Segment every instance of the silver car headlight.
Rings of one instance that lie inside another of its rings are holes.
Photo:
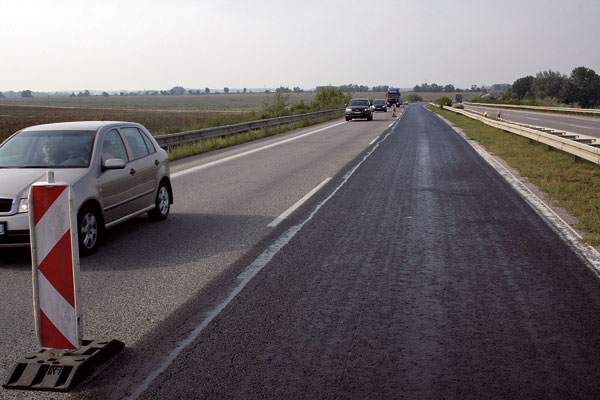
[[[352,109],[350,108],[346,108],[346,110],[344,111],[348,112],[352,112]]]
[[[21,198],[19,201],[18,209],[17,212],[20,213],[27,213],[28,211],[28,199],[26,198]]]

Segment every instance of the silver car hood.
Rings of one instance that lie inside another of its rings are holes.
[[[13,198],[28,197],[29,187],[36,182],[45,182],[47,169],[39,168],[4,168],[0,170],[0,197],[8,197]],[[54,172],[55,182],[66,183],[72,185],[83,175],[88,172],[88,168],[70,168],[66,169],[50,169]]]

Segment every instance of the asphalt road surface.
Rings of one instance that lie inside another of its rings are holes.
[[[475,110],[482,113],[486,111],[494,115],[500,111],[502,118],[511,121],[523,123],[531,125],[547,127],[558,130],[562,130],[588,136],[600,138],[600,118],[588,117],[551,113],[523,111],[499,108],[465,105],[465,109]]]
[[[172,216],[186,235],[171,239],[177,230],[152,230],[158,240],[178,249],[162,256],[140,248],[131,262],[117,254],[125,249],[112,240],[102,251],[111,266],[103,277],[119,275],[108,283],[106,300],[131,318],[131,307],[146,314],[131,321],[128,347],[71,394],[47,398],[261,398],[424,398],[598,398],[600,394],[600,283],[596,274],[554,231],[451,127],[421,107],[412,104],[392,129],[385,120],[375,124],[353,121],[301,140],[272,169],[285,169],[285,164],[295,163],[294,152],[308,160],[304,168],[320,170],[294,182],[311,181],[301,192],[332,176],[328,183],[275,229],[263,228],[279,212],[264,204],[263,216],[256,211],[271,187],[266,183],[255,190],[255,198],[229,198],[203,206],[217,211],[197,209],[190,203],[175,209]],[[187,200],[188,192],[219,190],[220,185],[236,183],[245,194],[244,181],[227,181],[232,172],[216,166],[210,176],[225,181],[207,182],[202,173],[180,178],[179,189]],[[300,151],[302,146],[312,151],[331,141],[336,147],[327,147],[331,158],[337,147],[345,154],[335,168]],[[206,228],[207,222],[226,226],[202,237],[209,247],[189,234],[195,224]],[[116,232],[129,245],[147,230],[130,225]],[[139,299],[120,305],[127,297],[118,295],[110,286],[131,290]],[[341,136],[362,144],[350,150],[335,138]],[[150,316],[144,302],[167,307]],[[178,303],[174,308],[155,298],[158,294]],[[224,257],[229,267],[209,262]],[[284,145],[261,153],[284,151]],[[153,279],[144,279],[138,269],[150,274]],[[373,137],[382,133],[377,143],[369,145]],[[203,275],[211,275],[210,281],[201,284]],[[273,185],[286,185],[281,177]],[[88,274],[105,264],[98,262]],[[319,142],[314,147],[303,140]],[[166,285],[171,294],[159,290]],[[115,260],[126,265],[112,266]]]
[[[127,381],[109,372],[99,374],[99,379],[91,379],[78,387],[72,396],[79,398],[97,382],[111,395],[118,397],[152,370],[196,321],[203,311],[179,312],[187,302],[209,302],[228,290],[229,284],[245,266],[239,259],[261,247],[261,242],[285,228],[285,220],[277,227],[270,226],[274,220],[300,199],[343,170],[347,164],[365,151],[376,138],[398,120],[389,113],[376,113],[374,121],[359,120],[348,122],[338,120],[172,163],[172,179],[176,201],[167,220],[155,223],[142,216],[110,229],[98,252],[81,260],[81,289],[84,317],[83,331],[86,338],[115,338],[127,344],[115,362],[127,370]],[[0,380],[4,381],[18,360],[37,351],[32,311],[31,265],[28,250],[0,249]],[[0,387],[0,399],[56,398],[56,394],[4,390]]]

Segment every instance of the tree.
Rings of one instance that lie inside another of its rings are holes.
[[[176,87],[171,88],[169,92],[169,94],[174,95],[182,95],[186,93],[186,91],[183,87],[179,86],[174,86]]]
[[[420,96],[415,94],[411,94],[407,96],[407,100],[412,103],[417,102],[423,102],[423,98]]]
[[[4,96],[3,92],[0,92],[0,98],[5,98],[5,94]]]
[[[491,90],[494,91],[506,91],[510,90],[511,86],[510,84],[494,84],[491,86]]]
[[[102,96],[107,97],[109,97],[109,93],[105,92],[102,92]]]
[[[558,101],[562,101],[564,96],[568,80],[566,76],[556,71],[549,70],[537,73],[532,85],[532,89],[535,97],[542,99],[553,99]]]
[[[205,94],[209,94],[210,92],[210,90],[207,86],[204,90]]]
[[[21,96],[24,98],[31,98],[33,97],[32,92],[31,90],[25,90],[21,92]]]
[[[341,88],[343,92],[367,92],[369,91],[368,86],[363,85],[349,84],[347,85],[342,85]]]
[[[382,85],[378,86],[374,86],[372,89],[373,92],[387,92],[387,89],[390,87],[387,85]]]
[[[293,90],[294,93],[301,93],[305,91],[299,87],[294,87]]]
[[[584,67],[577,67],[572,71],[568,81],[566,97],[567,102],[577,102],[581,107],[586,108],[593,107],[600,104],[600,77],[594,70]]]
[[[447,84],[446,86],[445,84],[443,91],[446,92],[453,92],[455,91],[455,87],[451,84]]]
[[[286,113],[287,103],[290,95],[281,91],[276,91],[272,98],[270,93],[267,93],[261,105],[261,110],[263,118],[267,118],[271,117],[282,116]]]
[[[290,93],[293,91],[287,87],[283,87],[281,86],[274,91],[277,93]]]
[[[445,106],[450,106],[452,105],[452,101],[449,97],[445,96],[438,98],[436,102],[436,103],[442,107],[442,108]]]
[[[229,88],[228,87],[224,87],[224,93],[227,93],[225,94],[229,93]]]
[[[243,88],[243,93],[247,93],[247,88]]]
[[[526,97],[533,97],[532,85],[535,78],[532,76],[527,76],[518,79],[513,83],[511,91],[518,100],[520,100]]]
[[[430,84],[424,83],[421,85],[416,85],[413,89],[414,92],[440,92],[445,91],[443,87],[437,84]],[[450,86],[454,87],[455,86],[449,85],[446,86]]]
[[[317,90],[316,95],[310,103],[310,108],[315,111],[344,108],[352,98],[351,94],[343,92],[342,88],[335,88],[331,86],[321,87]]]

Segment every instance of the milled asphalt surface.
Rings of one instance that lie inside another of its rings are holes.
[[[394,131],[325,205],[228,306],[140,397],[146,399],[181,398],[370,398],[374,399],[505,398],[596,398],[600,397],[600,282],[584,262],[575,255],[517,193],[446,124],[420,106],[411,106]],[[323,193],[297,212],[290,223],[302,221],[328,193]],[[329,190],[342,180],[338,175]]]

